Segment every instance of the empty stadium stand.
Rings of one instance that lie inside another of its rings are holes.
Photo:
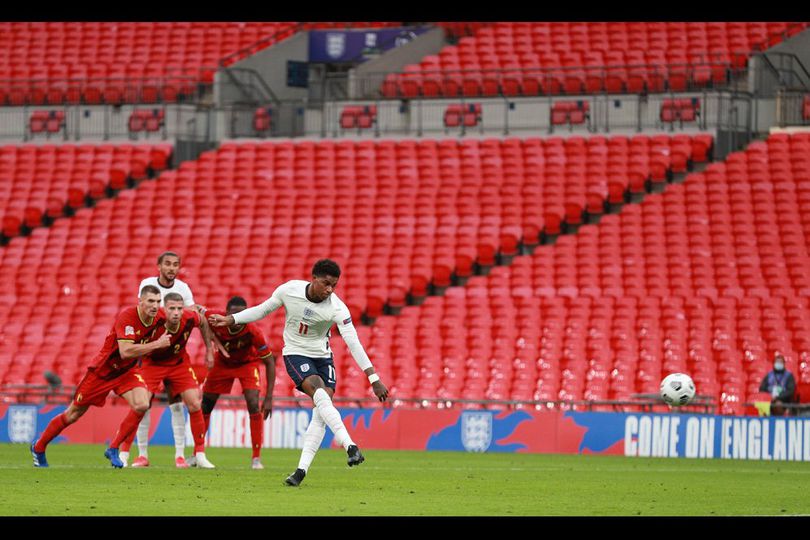
[[[185,277],[193,286],[197,298],[208,305],[220,305],[237,292],[256,302],[270,294],[274,283],[307,275],[314,259],[331,255],[345,267],[339,291],[359,321],[363,312],[383,322],[385,311],[410,310],[406,302],[465,279],[474,280],[474,271],[496,264],[504,254],[518,255],[518,246],[539,244],[549,228],[582,222],[588,197],[607,197],[609,177],[629,189],[633,182],[667,178],[673,168],[684,167],[698,155],[708,155],[705,137],[627,137],[492,139],[454,141],[266,142],[228,143],[146,183],[44,229],[38,229],[1,250],[0,268],[18,284],[32,278],[42,283],[31,299],[14,298],[26,323],[25,337],[9,345],[15,358],[36,358],[35,363],[8,365],[3,382],[36,380],[47,367],[73,382],[102,339],[114,309],[131,301],[132,290],[143,276],[154,273],[154,255],[166,248],[166,238],[184,257]],[[58,333],[69,326],[85,337],[81,349],[63,350],[57,336],[43,344],[41,328],[48,326]],[[363,397],[367,389],[349,371],[344,372],[348,397]],[[280,312],[262,323],[278,345]],[[278,380],[280,396],[293,394],[282,376]],[[41,261],[33,270],[20,264],[33,256]],[[371,344],[373,328],[362,328],[361,338]],[[107,283],[107,296],[91,294],[101,283]],[[86,305],[75,298],[78,291],[90,291]],[[90,259],[115,262],[115,266],[85,264]]]
[[[263,97],[223,121],[253,140],[229,141],[173,169],[174,144],[67,143],[78,130],[73,104],[126,105],[97,108],[117,115],[120,137],[155,139],[188,119],[164,104],[188,100],[209,88],[218,65],[230,65],[301,30],[399,25],[395,23],[193,22],[137,23],[0,23],[0,102],[32,143],[0,146],[0,274],[10,286],[0,289],[0,300],[10,308],[0,313],[0,386],[42,383],[45,370],[57,373],[66,385],[76,385],[122,306],[132,305],[139,280],[155,273],[155,256],[169,248],[183,255],[182,274],[201,304],[221,308],[234,293],[259,303],[286,279],[306,279],[315,260],[330,256],[344,269],[337,293],[348,305],[362,341],[395,400],[426,399],[421,407],[459,407],[459,400],[488,400],[522,407],[582,407],[612,411],[604,401],[657,393],[661,377],[672,371],[688,372],[721,414],[748,414],[775,351],[784,354],[806,401],[810,382],[810,133],[777,133],[725,155],[747,138],[698,131],[723,127],[723,113],[734,101],[712,91],[743,79],[750,57],[806,29],[807,23],[763,22],[441,22],[450,44],[395,73],[368,78],[389,102],[365,95],[329,102],[304,122],[313,134],[318,112],[335,139],[262,139],[283,134],[290,108],[271,108]],[[372,394],[341,339],[331,340],[341,396],[359,400]],[[810,94],[791,88],[792,104],[775,115],[810,121]],[[259,323],[278,353],[284,316],[282,309]],[[278,376],[275,396],[298,396],[287,376]],[[203,377],[202,342],[195,336],[188,347]],[[411,134],[418,129],[420,139],[363,139],[374,135]],[[434,132],[454,138],[422,139],[424,118]],[[739,116],[758,118],[748,99]],[[99,113],[88,124],[109,122]]]
[[[306,29],[396,26],[394,22],[301,23],[287,22],[52,22],[0,22],[0,105],[20,105],[103,104],[174,102],[191,99],[198,91],[199,85],[210,85],[220,62],[229,65]]]
[[[726,84],[746,67],[748,57],[755,51],[770,47],[806,28],[806,23],[760,22],[499,22],[478,29],[474,35],[460,38],[457,45],[447,45],[438,54],[425,56],[420,63],[406,65],[401,73],[389,74],[380,89],[385,98],[481,96],[527,96],[563,94],[682,91]]]
[[[700,394],[716,399],[721,414],[742,414],[744,403],[753,399],[776,351],[781,352],[800,383],[810,380],[810,335],[807,330],[808,304],[807,203],[810,134],[776,135],[688,177],[685,183],[670,186],[664,194],[648,195],[642,204],[625,206],[621,214],[604,216],[598,224],[582,226],[576,235],[561,237],[553,247],[540,248],[530,257],[517,257],[510,266],[493,268],[489,275],[472,277],[464,287],[449,288],[445,296],[430,298],[422,305],[405,307],[398,317],[381,317],[372,329],[370,349],[391,367],[395,381],[391,393],[404,398],[435,395],[447,399],[488,399],[542,401],[627,399],[637,393],[656,393],[663,374],[679,371],[691,373]],[[340,343],[335,349],[336,358],[350,358]]]
[[[0,215],[4,221],[0,240],[4,243],[16,236],[29,233],[34,227],[52,223],[54,219],[71,214],[93,202],[107,197],[109,193],[126,188],[138,181],[167,169],[172,152],[172,145],[163,143],[154,145],[105,144],[101,145],[83,144],[32,144],[0,146]]]

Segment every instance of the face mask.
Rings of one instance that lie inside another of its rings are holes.
[[[774,364],[774,370],[777,371],[783,371],[785,366],[784,365],[783,363],[779,362],[778,362]]]

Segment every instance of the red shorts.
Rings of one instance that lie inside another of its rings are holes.
[[[147,389],[147,386],[141,373],[138,368],[132,368],[121,375],[113,379],[107,380],[100,379],[93,370],[88,370],[76,389],[73,399],[73,403],[77,406],[92,406],[103,407],[110,390],[120,396],[133,388],[140,387]]]
[[[233,367],[217,363],[209,372],[203,384],[203,393],[230,394],[234,379],[239,379],[243,390],[260,390],[260,381],[259,362],[252,362],[242,365]]]
[[[171,392],[171,398],[189,389],[199,389],[199,384],[192,366],[188,362],[184,362],[178,365],[166,366],[158,364],[144,362],[140,369],[150,392],[157,393],[160,389],[162,382],[167,392]]]

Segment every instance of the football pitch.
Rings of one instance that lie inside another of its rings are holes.
[[[617,456],[431,452],[366,450],[366,462],[356,468],[347,468],[343,451],[321,450],[301,487],[291,489],[282,482],[298,463],[299,450],[265,449],[262,456],[265,470],[251,470],[249,449],[210,448],[207,453],[216,470],[174,469],[172,447],[158,446],[150,447],[151,468],[114,470],[103,456],[104,447],[95,445],[52,445],[48,450],[49,469],[34,469],[27,445],[1,444],[0,455],[0,516],[485,516],[777,516],[810,514],[810,506],[801,487],[810,484],[810,469],[805,463],[639,458]]]

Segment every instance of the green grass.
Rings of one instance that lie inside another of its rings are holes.
[[[342,451],[321,449],[301,488],[286,487],[282,481],[296,467],[299,450],[263,450],[264,471],[250,470],[249,450],[212,448],[206,451],[216,470],[178,470],[173,467],[173,447],[150,447],[151,468],[114,470],[103,456],[102,445],[53,445],[48,449],[49,469],[34,469],[27,445],[0,444],[0,516],[88,516],[92,515],[151,516],[299,516],[304,515],[353,516],[706,516],[810,514],[803,488],[810,482],[810,469],[805,463],[704,460],[578,455],[481,454],[367,450],[365,463],[349,470]]]

